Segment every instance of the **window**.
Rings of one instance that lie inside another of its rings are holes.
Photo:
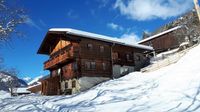
[[[74,61],[73,66],[74,71],[77,71],[78,70],[78,66],[76,61],[75,63]]]
[[[118,53],[116,52],[113,53],[113,58],[114,60],[119,58]]]
[[[100,46],[100,52],[104,52],[105,48],[104,50],[104,46]]]
[[[151,41],[150,41],[146,44],[149,46],[153,47],[153,45]]]
[[[76,86],[76,81],[74,79],[72,82],[72,88],[75,88]]]
[[[51,74],[53,75],[51,76],[55,76],[57,72],[56,70],[53,70]]]
[[[126,54],[126,59],[129,60],[130,60],[130,54]]]
[[[90,68],[90,62],[85,62],[85,67],[88,71]]]
[[[96,63],[95,62],[91,62],[91,69],[96,69]]]
[[[136,60],[139,61],[141,60],[141,57],[138,55],[136,55]]]
[[[90,50],[92,50],[93,46],[92,44],[87,44],[87,48]]]
[[[65,88],[68,89],[68,82],[69,81],[65,82]]]
[[[88,70],[95,70],[96,68],[96,62],[85,62],[85,68]]]
[[[131,61],[132,59],[132,58],[131,54],[126,54],[126,57],[127,61]]]
[[[102,66],[103,70],[106,70],[106,63],[102,63]]]

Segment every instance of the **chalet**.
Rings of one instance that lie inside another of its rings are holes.
[[[75,92],[83,91],[99,83],[113,78],[117,78],[127,74],[130,72],[136,71],[145,66],[145,65],[148,60],[145,53],[151,52],[153,50],[152,47],[136,44],[129,44],[124,42],[120,42],[119,39],[92,33],[87,32],[73,29],[65,28],[51,28],[47,33],[37,53],[40,54],[48,55],[49,59],[44,63],[44,69],[50,71],[50,77],[45,79],[41,81],[42,83],[42,94],[47,95],[70,94],[77,93]]]
[[[169,50],[170,49],[178,48],[182,43],[189,41],[187,37],[187,36],[182,35],[187,32],[184,30],[186,30],[185,26],[177,26],[173,28],[172,28],[157,34],[146,38],[138,42],[138,44],[141,44],[153,47],[156,53],[158,53]]]

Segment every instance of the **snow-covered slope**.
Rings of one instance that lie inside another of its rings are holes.
[[[196,112],[200,112],[200,58],[200,45],[191,50],[176,63],[166,67],[160,69],[153,72],[145,73],[135,72],[116,80],[111,80],[104,83],[100,84],[85,92],[76,95],[66,96],[39,96],[35,95],[21,96],[13,98],[5,99],[0,99],[0,111],[37,111],[43,111],[54,112],[58,111],[65,112],[63,111],[72,112],[94,112],[98,111],[103,112]]]
[[[39,80],[45,76],[41,75],[39,76],[38,76],[33,79],[29,82],[28,83],[29,86],[40,84]]]

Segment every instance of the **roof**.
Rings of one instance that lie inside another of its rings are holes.
[[[48,30],[49,34],[51,32],[62,32],[62,33],[64,32],[65,34],[79,36],[84,38],[88,38],[102,41],[116,44],[120,44],[121,45],[133,47],[147,50],[153,50],[153,48],[145,45],[140,45],[136,43],[137,44],[131,44],[126,42],[122,42],[121,40],[116,37],[111,37],[103,35],[92,33],[84,31],[74,29],[68,28],[52,28]],[[39,51],[41,48],[40,46],[40,49],[38,51],[38,53],[40,53]]]
[[[16,89],[17,90],[12,92],[14,93],[30,93],[32,92],[28,91],[26,87],[20,87]]]
[[[153,50],[153,48],[148,46],[136,44],[132,44],[125,42],[121,42],[121,40],[116,37],[111,37],[103,35],[92,33],[88,32],[75,29],[67,28],[52,28],[48,30],[50,31],[65,32],[68,34],[76,35],[78,36],[94,39],[108,42],[115,43],[127,46],[139,48],[150,50]]]
[[[137,44],[140,44],[147,41],[151,40],[155,38],[157,38],[163,35],[178,29],[182,28],[184,26],[180,25],[182,26],[177,26],[168,30],[165,31],[157,34],[149,37],[138,42]]]
[[[41,86],[41,82],[39,83],[38,83],[34,85],[28,86],[27,89],[33,88],[39,86]]]

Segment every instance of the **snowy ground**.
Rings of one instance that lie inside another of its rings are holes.
[[[97,86],[85,92],[76,95],[66,96],[48,96],[32,95],[13,97],[4,97],[0,96],[0,112],[11,111],[25,111],[29,112],[31,111],[40,112],[44,111],[53,112],[59,111],[62,112],[66,111],[69,112],[92,112],[96,111],[105,112],[165,112],[200,112],[200,58],[200,45],[191,50],[176,63],[166,67],[160,69],[153,72],[145,73],[135,72],[128,75],[119,79],[113,80],[108,81]]]

